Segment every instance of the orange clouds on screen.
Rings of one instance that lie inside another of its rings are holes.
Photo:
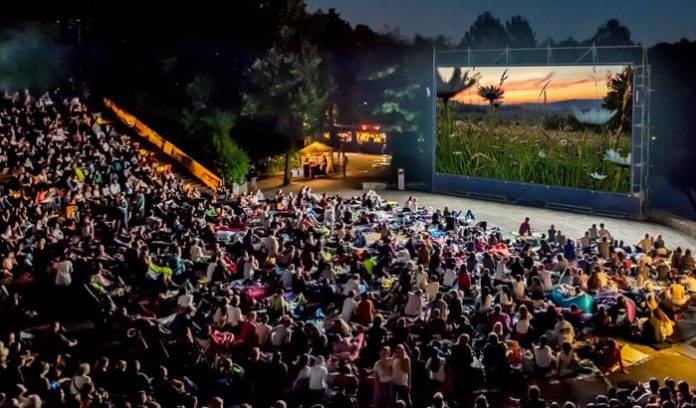
[[[606,76],[621,72],[624,66],[596,66],[594,70],[592,66],[559,66],[555,67],[537,66],[535,67],[493,67],[473,68],[473,72],[480,75],[478,85],[497,85],[500,81],[501,76],[507,68],[507,78],[502,86],[505,91],[503,102],[507,104],[538,103],[545,101],[540,93],[547,82],[546,99],[548,103],[574,99],[602,99],[607,93]],[[453,100],[462,103],[483,105],[488,103],[477,95],[477,87],[472,87],[456,95]],[[451,77],[452,68],[438,68],[438,73],[443,78]],[[471,74],[472,68],[462,68],[462,72],[468,69]]]

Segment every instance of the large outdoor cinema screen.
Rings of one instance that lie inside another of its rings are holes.
[[[436,146],[435,171],[441,173],[621,193],[630,192],[633,71],[632,66],[602,65],[576,66],[447,67],[437,67]]]

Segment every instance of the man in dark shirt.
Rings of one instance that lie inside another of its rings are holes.
[[[541,399],[540,394],[540,389],[536,386],[531,386],[528,390],[528,395],[520,401],[520,408],[547,408],[546,400]]]
[[[387,338],[388,334],[387,330],[382,326],[383,322],[383,317],[380,315],[376,315],[373,321],[373,325],[365,332],[366,349],[377,353],[380,349],[384,343]]]
[[[488,335],[488,341],[483,350],[483,362],[486,373],[486,376],[490,385],[500,385],[508,373],[509,369],[506,354],[506,348],[504,344],[500,342],[498,337],[494,332]]]
[[[330,401],[329,406],[331,408],[355,408],[359,407],[359,403],[357,397],[357,390],[358,382],[356,378],[351,376],[352,377],[348,377],[347,382],[345,388],[340,391],[333,396]]]

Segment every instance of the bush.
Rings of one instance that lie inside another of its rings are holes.
[[[285,161],[285,157],[284,153],[279,155],[271,156],[260,160],[260,166],[259,170],[268,175],[271,174],[284,171]],[[290,157],[290,169],[297,168],[300,166],[300,158],[298,154],[293,150]]]
[[[239,147],[227,134],[216,133],[213,137],[213,144],[217,152],[220,164],[221,174],[227,183],[231,183],[242,184],[246,179],[249,169],[250,160],[246,152]]]

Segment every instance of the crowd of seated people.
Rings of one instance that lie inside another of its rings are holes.
[[[0,105],[0,168],[5,176],[0,195],[0,257],[2,261],[0,300],[0,407],[292,407],[402,407],[489,406],[485,396],[471,398],[480,389],[521,392],[530,378],[571,377],[581,372],[607,373],[624,368],[620,349],[624,341],[662,342],[672,337],[675,321],[689,314],[690,293],[696,290],[694,259],[688,249],[672,248],[658,235],[625,245],[602,224],[575,240],[552,227],[537,236],[528,218],[514,236],[448,208],[432,212],[410,197],[402,206],[370,192],[352,198],[314,193],[306,187],[296,194],[281,191],[267,197],[260,191],[206,197],[182,184],[133,138],[102,122],[74,91],[50,91],[37,97],[27,93],[6,94]],[[593,401],[595,407],[663,406],[688,407],[692,397],[688,384],[671,382],[607,394]],[[518,402],[522,407],[551,406],[533,388]]]
[[[632,408],[636,407],[659,408],[688,408],[696,406],[696,397],[693,390],[686,381],[676,381],[670,377],[666,377],[662,383],[656,378],[652,378],[645,384],[627,383],[624,387],[613,387],[605,394],[597,395],[594,400],[586,404],[585,407],[602,408]],[[522,399],[511,399],[514,405],[523,408],[531,408],[542,407],[575,408],[580,406],[572,402],[560,403],[543,399],[540,389],[536,386],[530,386]],[[474,408],[489,408],[488,400],[482,395],[475,400]]]

